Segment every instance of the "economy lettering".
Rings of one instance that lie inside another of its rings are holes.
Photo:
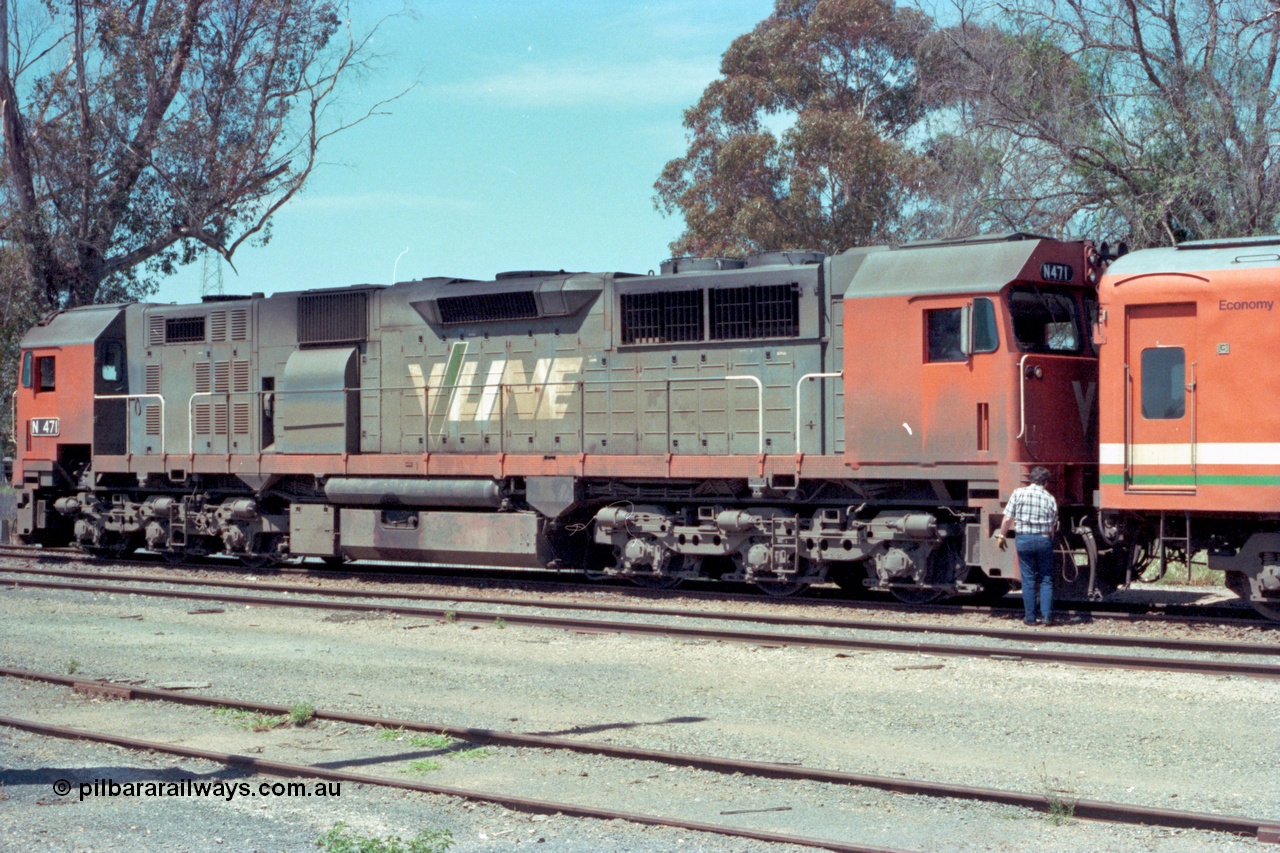
[[[1243,301],[1233,302],[1225,300],[1219,300],[1219,311],[1256,310],[1262,310],[1271,311],[1275,301]]]

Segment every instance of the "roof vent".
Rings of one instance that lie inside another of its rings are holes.
[[[693,272],[699,272],[742,269],[747,265],[744,259],[713,257],[708,258],[684,257],[665,260],[661,265],[661,273],[664,275]]]
[[[794,266],[820,264],[824,259],[826,254],[818,251],[806,250],[784,250],[780,251],[763,252],[751,255],[746,262],[746,267],[771,266]]]
[[[543,278],[567,274],[563,268],[559,270],[534,270],[512,271],[503,272],[496,274],[495,280],[499,281],[512,279],[533,278]]]

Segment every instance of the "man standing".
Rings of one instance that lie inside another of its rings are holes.
[[[1058,511],[1056,500],[1045,488],[1051,478],[1050,471],[1039,465],[1030,472],[1030,485],[1014,490],[1005,508],[1000,529],[994,536],[1001,551],[1007,548],[1006,538],[1011,528],[1016,532],[1016,549],[1022,583],[1022,593],[1024,604],[1024,624],[1036,625],[1036,605],[1038,600],[1043,624],[1050,625],[1052,618],[1054,555],[1053,540],[1058,524]]]

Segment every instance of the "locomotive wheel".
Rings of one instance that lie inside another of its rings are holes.
[[[758,581],[754,584],[768,596],[781,598],[797,594],[808,588],[810,584],[804,582]]]
[[[679,586],[682,582],[682,578],[668,576],[638,575],[628,578],[632,583],[642,588],[656,590],[671,589]]]
[[[870,591],[863,582],[868,576],[867,570],[864,563],[837,563],[831,565],[828,571],[829,578],[834,583],[851,598],[864,599],[869,597]]]
[[[961,580],[967,573],[959,554],[959,545],[949,540],[944,542],[932,552],[928,559],[928,571],[925,577],[925,582],[943,584]],[[945,597],[950,594],[943,590],[915,587],[892,587],[891,592],[898,600],[911,605],[926,605]]]
[[[982,576],[978,581],[983,588],[974,598],[978,601],[988,603],[1000,602],[1012,590],[1012,582],[1007,579]]]
[[[892,588],[891,591],[894,597],[906,604],[913,605],[927,605],[940,599],[945,595],[944,591],[925,588]]]
[[[105,560],[111,560],[118,559],[133,550],[129,545],[128,540],[121,538],[116,534],[108,532],[103,537],[103,542],[95,546],[81,545],[77,546],[94,559]]]
[[[1275,621],[1280,621],[1280,607],[1276,607],[1249,600],[1252,590],[1250,581],[1246,573],[1229,571],[1225,573],[1225,584],[1228,589],[1247,602],[1258,612],[1266,618]]]

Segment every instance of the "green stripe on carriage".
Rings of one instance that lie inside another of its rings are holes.
[[[1143,486],[1175,486],[1191,488],[1197,486],[1264,486],[1273,487],[1280,486],[1280,477],[1257,475],[1208,475],[1192,478],[1185,475],[1139,475],[1130,481],[1132,485]],[[1125,477],[1121,474],[1105,474],[1100,477],[1101,483],[1107,485],[1126,485]]]

